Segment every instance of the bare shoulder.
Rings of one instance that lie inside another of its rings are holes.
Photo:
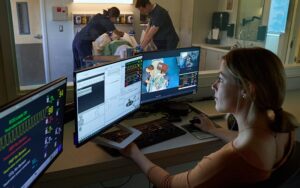
[[[260,169],[267,170],[271,170],[275,164],[279,161],[284,157],[285,151],[289,149],[289,141],[290,137],[289,133],[285,133],[267,134],[263,132],[256,132],[254,137],[250,138],[245,143],[238,146],[238,149],[245,160],[250,164]]]

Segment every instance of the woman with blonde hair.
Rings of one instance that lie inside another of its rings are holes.
[[[234,187],[249,186],[266,180],[280,167],[286,163],[292,152],[294,145],[294,130],[298,124],[293,116],[282,109],[286,89],[284,68],[279,58],[271,52],[262,48],[246,48],[242,49],[234,49],[224,56],[221,62],[219,75],[216,81],[212,84],[215,100],[215,108],[220,112],[232,113],[238,124],[238,132],[216,127],[205,115],[199,115],[200,123],[194,125],[205,131],[211,133],[227,141],[227,144],[217,151],[205,157],[192,169],[175,175],[171,175],[163,169],[147,159],[134,143],[122,150],[122,154],[132,159],[142,170],[148,177],[152,183],[158,187]]]

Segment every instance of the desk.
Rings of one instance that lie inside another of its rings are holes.
[[[121,157],[113,158],[92,142],[88,142],[80,148],[76,148],[73,143],[74,122],[71,122],[65,125],[64,142],[64,151],[39,180],[35,186],[38,187],[75,187],[105,180],[113,179],[134,174],[141,172],[134,164],[131,160]],[[223,142],[215,138],[203,140],[199,140],[197,139],[189,133],[187,134],[146,148],[142,150],[153,162],[164,167],[172,166],[192,161],[198,161],[204,156],[214,151],[223,146]],[[300,107],[296,101],[299,101],[300,90],[288,92],[283,106],[285,110],[289,111],[297,117],[298,121],[300,121]],[[197,106],[200,108],[205,107],[214,108],[214,101],[209,102],[199,102]],[[195,115],[191,113],[180,123],[175,123],[176,125],[185,124]],[[224,127],[226,126],[224,120],[220,119],[215,119],[215,122]],[[132,124],[133,125],[142,120],[128,120],[124,123]],[[158,118],[160,117],[153,116],[150,118]]]
[[[64,137],[64,143],[63,152],[39,180],[35,186],[38,187],[52,187],[56,186],[61,187],[71,187],[85,185],[92,183],[126,176],[136,174],[141,172],[135,164],[130,160],[123,157],[112,157],[91,141],[87,143],[79,148],[76,148],[73,143],[74,121],[65,124]],[[213,138],[202,140],[196,138],[189,133],[143,149],[141,150],[155,163],[164,167],[172,166],[193,161],[198,161],[205,155],[209,154],[223,146],[223,142],[217,138]],[[197,113],[191,112],[179,123],[173,123],[177,126],[187,124],[190,119]],[[123,121],[122,124],[134,125],[146,120],[139,117],[139,119],[130,120]],[[159,118],[163,115],[155,114],[147,118],[147,121]]]

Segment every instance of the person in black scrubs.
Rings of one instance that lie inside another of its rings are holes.
[[[108,33],[113,32],[119,36],[123,36],[123,32],[119,31],[115,28],[114,24],[119,16],[120,12],[118,8],[114,7],[111,8],[107,10],[104,10],[103,14],[98,13],[94,16],[93,17],[83,29],[78,33],[76,35],[73,41],[72,47],[73,51],[74,65],[74,70],[81,68],[84,64],[83,59],[88,56],[92,56],[92,42],[96,40],[99,36],[105,33]]]
[[[141,14],[147,15],[150,17],[150,21],[146,30],[146,32],[143,40],[141,43],[141,48],[145,48],[149,43],[152,39],[158,50],[167,49],[176,49],[177,45],[179,41],[179,38],[176,32],[171,19],[166,9],[157,4],[153,4],[148,0],[137,0],[135,6],[135,7],[139,9]]]

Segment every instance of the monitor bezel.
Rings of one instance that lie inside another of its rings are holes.
[[[75,114],[75,125],[74,140],[74,144],[77,148],[82,146],[93,139],[116,125],[116,123],[121,121],[125,119],[130,115],[131,115],[137,111],[138,111],[140,107],[123,116],[124,117],[119,118],[105,126],[104,128],[100,129],[89,137],[79,142],[78,137],[78,121],[77,114],[78,116],[77,101],[77,92],[76,75],[79,73],[90,70],[108,65],[114,64],[122,61],[126,61],[131,59],[135,59],[136,58],[141,57],[141,61],[143,56],[140,54],[138,55],[133,56],[126,58],[120,59],[116,61],[101,63],[103,64],[98,64],[94,66],[88,67],[78,70],[74,71],[74,94]]]
[[[61,83],[59,82],[63,83],[65,91],[67,90],[67,77],[63,76],[64,77],[59,78],[32,91],[9,102],[0,107],[0,112],[4,111],[23,101],[28,99],[33,96],[55,85]],[[60,151],[61,152],[58,152],[56,156],[53,157],[49,163],[31,183],[30,186],[30,187],[37,183],[38,181],[41,177],[49,168],[56,160],[62,153],[64,149],[64,124],[62,127],[62,147]],[[66,91],[64,97],[65,103],[66,105]]]
[[[199,52],[199,59],[198,68],[197,81],[197,85],[193,91],[188,91],[185,93],[181,93],[177,95],[167,96],[155,100],[147,101],[143,102],[142,99],[142,95],[144,94],[141,94],[141,106],[145,106],[150,104],[153,103],[158,103],[164,101],[166,101],[180,97],[185,96],[192,94],[197,94],[198,90],[199,81],[200,61],[201,52],[201,48],[196,46],[191,46],[193,47],[189,47],[177,48],[172,50],[168,50],[150,51],[142,52],[139,54],[143,55],[143,62],[144,60],[144,54],[161,53],[173,51],[181,51],[188,50],[193,51],[193,49],[198,50]],[[142,85],[141,86],[142,88]]]

